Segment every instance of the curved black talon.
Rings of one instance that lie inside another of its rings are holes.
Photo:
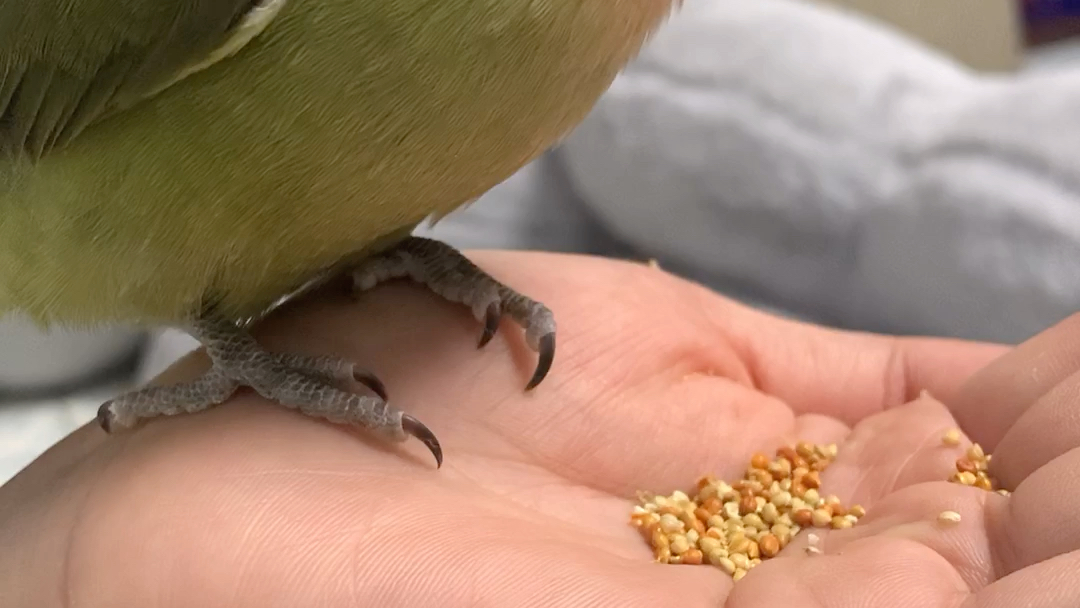
[[[404,431],[420,440],[432,453],[437,463],[437,468],[440,468],[443,461],[443,453],[439,442],[433,432],[416,418],[408,414],[402,414],[402,427]]]
[[[501,318],[501,310],[498,302],[492,302],[486,310],[484,330],[478,342],[477,348],[483,348],[496,334]]]
[[[540,337],[538,350],[539,358],[537,366],[533,376],[526,387],[526,391],[533,389],[545,378],[552,365],[555,353],[555,333],[550,333]]]
[[[386,388],[383,382],[375,375],[371,372],[358,370],[354,369],[353,374],[354,379],[371,390],[384,401],[388,401],[388,396]]]
[[[97,411],[96,419],[101,428],[107,433],[111,433],[114,421],[114,417],[110,409],[113,400],[109,400],[102,404]]]

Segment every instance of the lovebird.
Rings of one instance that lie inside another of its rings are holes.
[[[549,308],[495,280],[445,243],[411,236],[416,227],[473,201],[567,135],[682,0],[0,0],[0,314],[23,313],[41,326],[87,327],[116,322],[183,328],[201,342],[213,365],[194,382],[133,390],[102,404],[97,420],[108,433],[162,415],[200,412],[223,402],[241,386],[306,415],[360,427],[397,442],[414,436],[428,447],[441,467],[443,454],[435,434],[417,418],[389,404],[379,378],[344,359],[265,351],[249,333],[249,325],[290,295],[341,277],[359,292],[391,278],[408,278],[470,309],[483,327],[480,346],[490,340],[504,316],[520,325],[539,362],[527,390],[545,378],[554,357],[556,324]],[[371,389],[368,395],[341,387],[353,379]]]

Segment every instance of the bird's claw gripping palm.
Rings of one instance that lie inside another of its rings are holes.
[[[99,422],[106,431],[134,425],[139,419],[202,411],[226,401],[241,385],[250,387],[263,397],[311,416],[337,423],[358,425],[400,442],[414,435],[429,448],[440,466],[443,460],[442,450],[434,433],[420,421],[389,404],[384,384],[371,372],[357,367],[353,362],[335,357],[272,353],[262,349],[246,330],[209,312],[193,322],[189,330],[205,346],[213,367],[193,382],[133,391],[103,404],[98,413]],[[527,344],[539,353],[539,363],[526,389],[532,389],[544,379],[554,358],[555,322],[549,308],[499,283],[450,246],[430,239],[411,237],[385,253],[371,258],[350,271],[356,293],[389,279],[407,277],[422,284],[445,299],[470,306],[477,319],[485,322],[478,346],[483,347],[493,337],[504,314],[525,328]],[[373,394],[364,396],[349,389],[354,382],[366,386]]]

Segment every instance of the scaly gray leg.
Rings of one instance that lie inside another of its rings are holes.
[[[523,295],[500,283],[472,263],[454,248],[438,241],[419,237],[410,237],[388,251],[364,261],[352,271],[354,289],[358,292],[369,289],[387,279],[407,277],[424,285],[443,298],[469,306],[477,320],[484,321],[484,328],[477,347],[485,346],[496,333],[501,317],[506,315],[524,328],[527,345],[539,354],[538,365],[525,390],[530,390],[539,384],[548,373],[554,358],[556,325],[552,313],[546,306]]]
[[[271,353],[263,350],[247,332],[227,320],[208,315],[193,322],[191,333],[205,346],[213,367],[196,381],[171,386],[147,388],[122,395],[102,405],[98,413],[99,424],[108,432],[117,427],[130,427],[139,420],[164,415],[200,412],[222,403],[241,386],[249,386],[263,397],[311,416],[337,423],[354,424],[377,432],[395,441],[402,441],[414,435],[429,448],[440,466],[442,462],[441,447],[434,434],[417,419],[389,405],[383,384],[370,372],[356,369],[353,363],[341,358]],[[357,395],[334,385],[354,380],[367,386],[376,396]]]

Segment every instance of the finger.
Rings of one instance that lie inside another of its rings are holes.
[[[995,547],[1002,574],[1014,572],[1055,556],[1080,550],[1080,527],[1075,525],[1077,500],[1080,495],[1080,477],[1075,472],[1080,469],[1080,448],[1076,448],[1055,459],[1023,480],[1008,500],[1008,508],[988,521],[988,532]]]
[[[910,403],[872,416],[855,426],[852,432],[845,440],[835,461],[822,476],[823,488],[850,488],[852,500],[870,507],[874,501],[899,489],[929,482],[944,482],[955,469],[954,463],[963,452],[962,448],[943,445],[941,437],[954,423],[948,410],[942,403],[930,397],[923,397]]]
[[[842,553],[771,560],[756,567],[734,587],[725,606],[732,608],[755,608],[761,606],[805,606],[811,608],[905,608],[911,606],[922,608],[951,608],[969,591],[963,581],[944,559],[919,544],[897,539],[864,539],[848,544]]]
[[[1029,407],[1059,383],[1080,369],[1080,313],[1070,317],[1011,350],[974,375],[958,393],[954,399],[946,399],[965,432],[976,441],[993,451],[1009,429]]]
[[[672,277],[669,288],[680,293],[684,317],[690,319],[702,331],[713,330],[720,340],[731,343],[745,368],[744,376],[754,387],[787,403],[797,412],[822,414],[836,417],[850,425],[871,414],[912,400],[925,390],[943,400],[950,400],[969,376],[1006,351],[1007,346],[951,339],[888,336],[869,333],[839,330],[778,317],[745,306]]]
[[[942,445],[942,432],[954,424],[946,407],[936,400],[925,398],[871,417],[858,424],[842,446],[837,458],[822,476],[821,493],[838,494],[845,504],[861,503],[868,512],[853,528],[844,530],[813,530],[819,539],[818,547],[827,554],[848,555],[849,545],[873,539],[903,540],[901,547],[917,545],[926,551],[919,554],[953,565],[960,580],[969,588],[978,588],[994,580],[995,571],[990,544],[977,541],[983,537],[985,513],[1006,504],[1008,499],[1000,495],[946,481],[962,448]],[[961,514],[960,524],[946,525],[938,522],[938,515],[947,510]],[[807,543],[806,535],[801,535],[782,554],[800,555]]]
[[[1080,585],[1076,585],[1076,573],[1080,571],[1080,552],[1073,552],[1054,557],[1009,575],[978,591],[975,596],[963,604],[961,608],[1074,608],[1080,605]]]
[[[1019,415],[1019,419],[1012,424],[994,450],[994,457],[991,463],[991,473],[1005,488],[1014,488],[1036,470],[1080,445],[1080,409],[1076,405],[1080,400],[1080,372],[1076,372],[1052,387]]]

